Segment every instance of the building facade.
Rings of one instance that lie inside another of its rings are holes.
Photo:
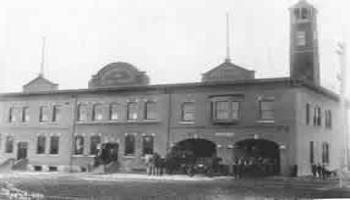
[[[146,73],[127,63],[119,62],[107,65],[91,78],[88,89],[70,90],[58,90],[57,85],[40,76],[23,87],[23,92],[0,94],[0,163],[2,167],[11,160],[16,164],[25,159],[27,170],[46,171],[83,171],[91,169],[98,148],[103,144],[111,144],[117,157],[119,171],[139,171],[145,169],[145,155],[156,152],[164,156],[180,145],[191,144],[193,148],[201,147],[197,155],[208,157],[214,155],[222,159],[222,165],[231,165],[235,157],[256,156],[267,157],[275,163],[277,174],[289,175],[296,171],[298,175],[311,174],[311,163],[323,163],[330,169],[339,168],[343,145],[338,116],[340,111],[338,96],[319,85],[319,73],[316,18],[316,8],[302,0],[290,9],[291,17],[291,77],[268,79],[256,79],[253,71],[237,66],[228,60],[204,74],[200,83],[149,85],[149,78]]]

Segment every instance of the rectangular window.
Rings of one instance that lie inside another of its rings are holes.
[[[29,109],[28,107],[23,107],[22,110],[22,122],[27,122],[30,120],[29,111],[28,113]]]
[[[312,141],[310,141],[310,163],[314,163],[314,142]]]
[[[259,100],[260,114],[260,119],[265,120],[274,120],[274,101],[272,100],[261,100],[260,102]]]
[[[306,105],[305,111],[306,111],[305,115],[306,123],[308,126],[310,122],[310,105],[308,102]]]
[[[308,9],[306,8],[302,8],[301,12],[302,10],[301,15],[301,19],[307,19],[308,17]]]
[[[47,106],[40,106],[39,121],[41,122],[45,122],[49,121],[49,107]]]
[[[75,147],[74,150],[74,154],[77,155],[82,155],[84,152],[84,137],[82,136],[75,136],[74,147]]]
[[[37,154],[43,154],[45,153],[46,141],[46,137],[44,136],[38,136],[37,139]]]
[[[331,110],[326,110],[325,113],[325,127],[328,128],[332,128],[332,114]]]
[[[15,122],[17,121],[19,116],[18,109],[14,107],[10,107],[9,110],[9,122]]]
[[[6,146],[5,151],[7,153],[12,153],[13,151],[13,145],[14,141],[13,136],[7,136],[6,139],[6,143],[5,148]]]
[[[184,121],[192,121],[190,122],[194,121],[195,117],[195,107],[193,102],[185,102],[182,104],[181,115],[181,120]]]
[[[145,135],[147,136],[143,136],[142,140],[143,148],[143,155],[148,154],[153,154],[154,138],[154,137],[150,135]]]
[[[58,154],[59,152],[59,136],[51,136],[50,139],[50,154]]]
[[[120,118],[121,111],[121,107],[120,104],[118,104],[114,103],[110,105],[110,120],[119,120]]]
[[[322,118],[321,108],[319,107],[317,107],[317,126],[321,126]]]
[[[306,33],[303,31],[297,31],[296,35],[297,33],[296,38],[297,42],[296,42],[298,46],[305,46],[306,44]]]
[[[81,104],[78,107],[78,121],[87,121],[88,119],[88,109],[87,105]]]
[[[317,121],[318,117],[317,107],[314,107],[313,118],[313,125],[316,126],[317,125]]]
[[[53,108],[53,116],[52,120],[53,122],[57,122],[61,120],[61,113],[62,107],[59,105],[55,105]]]
[[[93,155],[97,155],[98,151],[98,146],[101,142],[101,140],[100,136],[94,135],[96,136],[91,136],[90,139],[90,154]]]
[[[329,164],[329,144],[325,142],[325,143],[322,144],[322,163],[327,164]]]
[[[215,119],[218,120],[229,120],[230,114],[229,106],[229,102],[227,101],[218,101],[216,102],[215,103]]]
[[[233,101],[232,103],[231,101],[231,119],[234,120],[238,120],[239,118],[239,112],[240,112],[239,110],[240,106],[240,102]]]
[[[93,107],[93,120],[95,121],[99,121],[103,120],[103,105],[99,104],[95,104]]]
[[[149,101],[145,103],[145,109],[144,114],[145,114],[144,118],[147,120],[153,120],[157,119],[156,108],[156,103],[152,101]]]
[[[135,153],[135,135],[131,134],[127,134],[125,137],[125,155],[134,155]]]
[[[137,107],[137,103],[135,102],[129,102],[127,105],[127,120],[136,120],[138,116]]]

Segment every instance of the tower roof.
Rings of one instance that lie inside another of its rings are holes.
[[[306,0],[299,0],[298,2],[289,8],[289,9],[298,8],[309,8],[316,9],[315,7]]]

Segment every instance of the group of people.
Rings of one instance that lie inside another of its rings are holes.
[[[333,173],[334,173],[333,175],[336,175],[335,172],[333,172],[327,169],[325,165],[326,164],[322,164],[318,163],[317,164],[313,163],[311,165],[311,169],[313,176],[313,177],[317,177],[323,179],[330,177],[332,174]]]
[[[163,175],[165,166],[165,159],[161,157],[158,153],[154,153],[145,156],[146,170],[148,175],[154,175],[159,176]]]
[[[269,158],[257,157],[243,158],[239,158],[235,157],[232,166],[232,170],[233,176],[237,179],[241,178],[243,173],[244,174],[249,175],[254,175],[254,176],[258,175],[262,176],[266,175],[270,175],[274,173],[278,170],[277,168],[277,164],[275,160]]]

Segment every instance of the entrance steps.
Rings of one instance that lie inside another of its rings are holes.
[[[0,164],[0,171],[1,173],[6,172],[7,172],[11,171],[15,161],[15,159],[11,158],[8,159],[4,161],[4,162]]]
[[[16,161],[15,161],[12,167],[12,170],[27,170],[28,163],[28,159],[21,159]]]
[[[96,173],[115,173],[119,171],[119,166],[120,168],[118,161],[115,161],[111,162],[105,165],[101,164],[91,170],[91,172]]]

